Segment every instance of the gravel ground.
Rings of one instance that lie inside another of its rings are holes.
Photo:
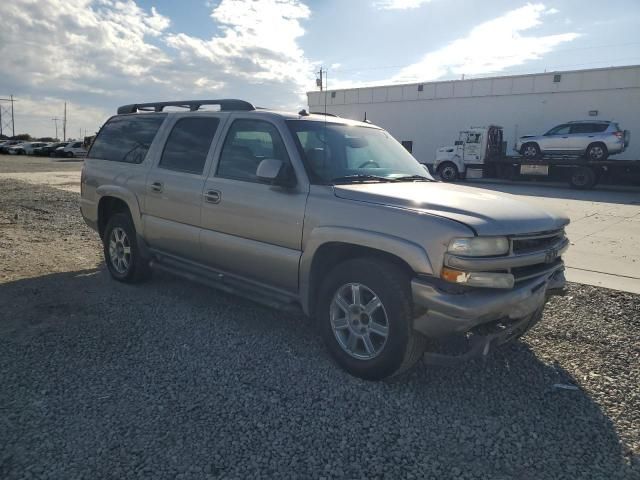
[[[421,365],[412,373],[389,382],[370,383],[350,377],[332,364],[309,320],[286,314],[168,276],[157,274],[152,282],[134,287],[111,281],[101,261],[97,237],[82,223],[77,206],[77,194],[13,180],[0,180],[0,432],[0,478],[192,478],[335,478],[640,479],[640,296],[571,284],[568,296],[551,300],[542,322],[521,342],[494,353],[488,359],[446,368]],[[554,384],[568,385],[576,389],[556,388]]]

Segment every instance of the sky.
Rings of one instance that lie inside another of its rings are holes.
[[[41,136],[55,136],[55,117],[62,118],[64,101],[68,109],[67,137],[91,134],[123,104],[167,100],[221,98],[242,98],[259,106],[296,111],[306,106],[306,91],[316,90],[315,81],[320,66],[327,70],[328,89],[417,82],[640,64],[640,1],[546,0],[540,3],[512,0],[49,0],[8,0],[0,2],[0,99],[15,95],[15,132]],[[7,102],[0,102],[3,108],[3,133],[7,132]]]

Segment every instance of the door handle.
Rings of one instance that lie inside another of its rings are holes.
[[[204,193],[205,201],[209,203],[217,204],[221,201],[221,197],[222,195],[220,191],[216,190],[209,190]]]
[[[566,136],[561,137],[564,139],[569,138]]]
[[[161,193],[163,190],[163,183],[159,182],[155,182],[151,183],[150,187],[153,192]]]

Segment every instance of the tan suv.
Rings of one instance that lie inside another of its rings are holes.
[[[87,223],[101,235],[107,268],[116,280],[132,283],[147,278],[150,269],[159,268],[281,309],[299,308],[314,319],[331,354],[350,374],[376,380],[405,371],[423,356],[428,341],[461,337],[469,349],[453,359],[488,353],[492,347],[519,337],[540,318],[547,296],[564,287],[562,253],[569,245],[564,233],[567,217],[543,211],[516,198],[467,187],[437,182],[389,133],[373,125],[304,111],[294,114],[258,109],[241,100],[209,100],[126,105],[103,125],[87,156],[82,173],[81,211]],[[447,360],[452,353],[427,352],[427,360]],[[202,105],[219,105],[219,111],[203,111]],[[185,111],[166,111],[167,106]]]

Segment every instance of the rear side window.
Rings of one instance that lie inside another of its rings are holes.
[[[128,163],[141,163],[144,159],[149,148],[157,132],[165,118],[166,114],[136,115],[113,116],[102,128],[92,145],[89,156],[93,158]]]
[[[178,120],[174,126],[168,138],[159,164],[161,168],[195,174],[202,174],[208,153],[220,119],[213,117],[190,117]]]
[[[577,134],[582,133],[593,133],[604,132],[607,128],[609,124],[591,123],[584,123],[582,124],[576,124],[572,125],[571,133]]]

